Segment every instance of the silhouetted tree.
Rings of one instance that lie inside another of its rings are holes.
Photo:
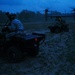
[[[19,13],[18,18],[24,22],[28,22],[34,18],[35,16],[35,12],[30,11],[26,10],[23,10],[23,11]]]
[[[48,11],[50,10],[46,9],[45,10],[45,21],[49,20],[48,19]]]

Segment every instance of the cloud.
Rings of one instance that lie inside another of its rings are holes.
[[[71,7],[74,7],[75,5],[75,0],[0,0],[0,9],[4,10],[2,9],[7,10],[8,8],[8,11],[10,7],[10,12],[13,8],[13,10],[17,11],[18,9],[18,11],[21,10],[28,9],[26,10],[39,11],[44,11],[44,9],[48,8],[50,10],[57,10],[58,12],[58,10],[62,11],[67,10]],[[12,9],[11,9],[11,8],[12,8]]]
[[[29,0],[25,1],[25,0],[23,2],[23,6],[22,4],[23,7],[31,9],[32,10],[36,10],[34,11],[38,10],[39,12],[39,10],[43,10],[47,8],[52,9],[53,5],[53,4],[58,3],[59,3],[59,1],[53,0]]]
[[[13,5],[22,5],[22,0],[0,0],[0,5],[10,5],[8,6]]]

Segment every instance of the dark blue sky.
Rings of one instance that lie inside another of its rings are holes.
[[[72,7],[75,7],[75,0],[0,0],[0,10],[4,11],[15,12],[19,12],[25,9],[33,11],[39,11],[43,12],[44,9],[47,8],[50,10],[56,10],[62,12],[66,12],[64,11],[69,12],[70,12]]]

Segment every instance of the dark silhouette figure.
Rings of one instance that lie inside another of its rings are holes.
[[[45,9],[45,21],[49,20],[48,19],[48,9]]]

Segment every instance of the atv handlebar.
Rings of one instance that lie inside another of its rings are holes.
[[[4,26],[4,28],[2,28],[2,32],[10,32],[10,28],[9,30],[8,26]]]

